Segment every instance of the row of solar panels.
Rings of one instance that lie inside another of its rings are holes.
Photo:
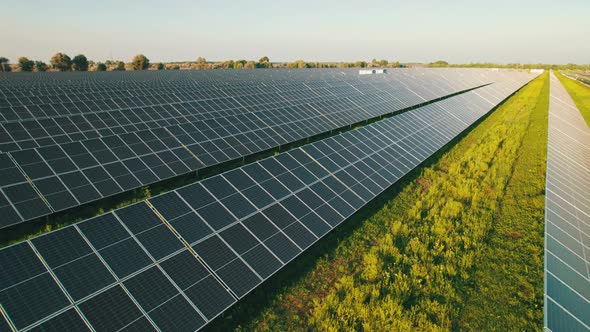
[[[461,71],[434,71],[422,70],[422,73],[412,73],[398,70],[397,75],[389,75],[383,78],[366,78],[336,77],[326,80],[311,79],[309,75],[306,80],[282,83],[263,77],[237,85],[231,84],[213,85],[200,83],[183,86],[176,81],[163,86],[155,85],[128,88],[120,85],[114,80],[107,90],[100,87],[84,85],[80,92],[68,85],[56,91],[41,89],[33,89],[26,91],[21,87],[14,88],[20,92],[4,91],[10,96],[0,97],[0,114],[4,117],[1,122],[59,116],[81,114],[97,111],[104,111],[145,106],[151,106],[174,102],[178,103],[199,100],[211,100],[223,98],[280,93],[288,99],[295,100],[307,97],[330,97],[347,93],[376,92],[381,88],[407,87],[411,89],[429,85],[434,86],[438,83],[444,87],[449,82],[459,82]],[[0,86],[4,83],[0,79]]]
[[[360,97],[368,95],[373,99],[381,100],[402,99],[406,96],[427,100],[483,84],[474,71],[469,77],[469,83],[463,80],[455,73],[442,76],[431,71],[427,74],[414,77],[402,76],[379,82],[341,82],[347,85],[331,88],[315,87],[313,82],[297,85],[297,89],[290,91],[282,91],[273,86],[265,87],[259,91],[236,93],[224,92],[222,88],[209,90],[197,87],[167,94],[156,94],[142,97],[126,98],[124,92],[107,95],[99,100],[81,99],[51,104],[40,101],[28,106],[0,107],[0,114],[7,119],[0,127],[0,150],[9,151],[51,144],[52,137],[57,136],[52,143],[83,139],[85,134],[90,135],[88,138],[112,135],[111,130],[117,133],[135,131],[165,125],[161,122],[171,121],[175,124],[205,120],[263,110],[275,110],[315,102],[340,99],[344,97]],[[453,82],[452,88],[448,82]]]
[[[552,73],[550,84],[549,129],[547,163],[545,221],[545,326],[549,331],[590,331],[590,131],[578,109],[560,82]]]
[[[0,228],[9,226],[167,179],[228,161],[235,160],[260,152],[369,119],[415,106],[430,100],[416,94],[437,98],[461,91],[449,87],[435,91],[421,90],[417,92],[405,89],[384,92],[382,96],[368,95],[306,104],[273,110],[257,111],[246,111],[238,115],[228,115],[203,121],[194,116],[187,109],[185,115],[174,117],[176,123],[170,125],[170,121],[141,122],[133,124],[121,117],[102,132],[94,126],[83,132],[49,125],[41,120],[36,120],[38,130],[33,131],[23,128],[27,136],[16,136],[26,141],[33,136],[38,136],[37,142],[45,141],[47,146],[0,154],[0,213],[5,216],[0,223]],[[497,74],[491,71],[492,78],[510,77],[510,73]],[[485,71],[474,71],[471,76],[478,77]],[[476,86],[459,84],[459,90]],[[470,84],[481,84],[479,79],[472,78]],[[524,73],[514,73],[514,77],[527,77]],[[100,119],[104,123],[108,121],[95,114],[95,119]],[[160,111],[152,113],[161,116],[167,113]],[[116,129],[131,126],[129,131]],[[64,130],[72,131],[70,135],[63,135]],[[60,137],[68,138],[61,142]],[[81,128],[72,124],[72,128]]]
[[[50,75],[23,74],[12,78],[0,77],[0,83],[18,93],[36,89],[57,90],[65,86],[80,89],[87,87],[103,87],[107,88],[111,86],[132,87],[166,86],[172,84],[180,86],[210,85],[215,86],[250,86],[259,81],[270,81],[282,85],[287,85],[297,82],[309,80],[329,80],[346,79],[350,80],[359,79],[358,70],[352,69],[342,69],[280,70],[235,71],[231,70],[199,71],[161,71],[157,72],[143,71],[126,72],[66,73],[57,73]],[[409,72],[413,70],[418,71],[423,70],[420,68],[405,70]],[[457,70],[455,69],[442,69],[446,70]]]
[[[26,74],[0,77],[0,83],[4,88],[0,96],[9,97],[33,96],[28,92],[33,91],[46,92],[53,95],[66,91],[82,92],[100,90],[107,91],[114,87],[132,91],[155,87],[230,87],[245,88],[274,85],[279,86],[289,86],[298,84],[302,82],[321,82],[316,84],[326,86],[337,86],[338,82],[347,81],[351,82],[369,79],[358,74],[358,69],[310,69],[308,70],[268,70],[246,71],[219,70],[213,71],[182,71],[168,72],[164,71],[154,72],[145,71],[133,72],[83,73],[53,73],[49,75],[37,74]],[[389,73],[394,72],[398,75],[419,75],[425,71],[438,72],[459,72],[468,70],[456,68],[450,69],[444,68],[436,69],[413,68],[409,69],[390,69]],[[380,80],[384,78],[375,76],[370,79]]]
[[[321,98],[312,96],[293,102],[288,100],[278,93],[273,94],[255,95],[179,103],[162,101],[159,105],[138,107],[122,110],[115,110],[106,112],[95,110],[83,115],[70,115],[52,118],[41,118],[29,121],[13,122],[2,124],[3,137],[0,144],[3,151],[14,151],[99,137],[104,137],[175,125],[184,125],[201,121],[205,121],[215,126],[217,121],[229,122],[227,121],[241,122],[244,115],[255,112],[263,119],[267,117],[275,118],[283,114],[289,114],[291,109],[309,105],[318,106],[331,103],[346,102],[352,105],[372,104],[387,101],[396,101],[406,103],[418,100],[422,102],[426,100],[402,87],[393,90],[376,93],[351,93]],[[456,91],[437,94],[436,98]],[[68,110],[77,107],[73,104],[68,106]]]
[[[0,250],[0,303],[6,320],[0,323],[18,330],[92,330],[99,331],[128,330],[194,331],[205,325],[406,174],[480,118],[507,96],[531,79],[534,75],[517,75],[514,81],[497,83],[469,92],[274,156],[114,211]]]

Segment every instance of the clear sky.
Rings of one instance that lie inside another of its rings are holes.
[[[121,59],[128,62],[135,54],[144,53],[152,62],[194,60],[200,55],[212,60],[239,59],[257,59],[266,54],[273,61],[292,61],[300,58],[309,61],[345,61],[379,59],[398,60],[404,62],[427,62],[445,60],[454,63],[482,62],[559,63],[590,64],[590,0],[391,0],[387,1],[309,0],[288,1],[274,0],[204,0],[200,1],[176,0],[154,1],[122,0],[77,1],[63,0],[44,1],[24,0],[0,0],[5,11],[0,20],[0,56],[8,57],[14,63],[19,56],[46,61],[56,52],[62,51],[72,56],[81,52],[93,60]]]

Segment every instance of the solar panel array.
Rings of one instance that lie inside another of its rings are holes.
[[[306,76],[286,71],[279,81],[271,71],[252,71],[243,75],[231,74],[227,81],[215,80],[197,71],[187,72],[133,73],[131,81],[117,80],[121,73],[88,73],[76,76],[70,73],[29,76],[43,83],[25,85],[21,75],[6,75],[0,82],[0,134],[0,188],[0,213],[5,216],[0,223],[0,228],[9,226],[204,168],[240,158],[376,117],[405,109],[467,89],[509,78],[508,73],[477,70],[423,70],[412,71],[399,70],[379,77],[360,78],[349,71],[312,71]],[[61,77],[77,77],[81,81],[60,79]],[[96,81],[84,82],[83,77],[93,77]]]
[[[1,324],[13,326],[17,330],[70,329],[119,330],[197,330],[220,314],[334,228],[479,119],[510,94],[535,76],[515,71],[510,79],[447,99],[229,171],[181,188],[0,250],[0,302],[5,320]]]
[[[545,224],[545,327],[551,331],[590,331],[590,131],[576,106],[558,79],[551,73],[550,89],[549,126],[546,189]]]

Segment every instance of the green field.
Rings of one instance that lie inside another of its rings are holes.
[[[461,330],[489,331],[530,330],[541,329],[543,298],[543,257],[544,201],[547,129],[547,119],[549,84],[547,80],[535,107],[532,111],[527,128],[504,195],[494,216],[495,221],[486,246],[475,266],[476,287],[470,289],[465,306],[459,318],[459,326]]]
[[[211,330],[233,328],[239,330],[325,330],[329,331],[350,330],[387,331],[426,330],[436,331],[459,330],[541,330],[543,313],[543,211],[549,80],[547,72],[522,89],[469,132],[427,161],[425,167],[413,172],[374,202],[324,239],[207,328]]]
[[[588,126],[590,127],[590,87],[570,78],[566,77],[558,71],[554,71],[555,74],[561,82],[572,98],[578,109],[581,113],[585,120]]]

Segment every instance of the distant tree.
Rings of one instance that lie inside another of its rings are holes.
[[[110,66],[115,65],[116,62],[111,60],[106,60],[105,63],[106,66]]]
[[[245,69],[252,69],[256,68],[256,63],[253,61],[249,61],[245,63],[243,67]]]
[[[379,62],[379,66],[383,67],[387,67],[389,62],[387,61],[389,60],[381,59]]]
[[[142,54],[137,54],[132,60],[131,65],[134,70],[144,70],[148,68],[149,66],[149,59],[145,56]]]
[[[47,69],[47,64],[41,61],[35,61],[35,68],[37,72],[45,72]]]
[[[71,70],[72,65],[72,61],[69,56],[63,53],[56,53],[51,59],[50,61],[53,67],[61,71],[67,71]]]
[[[87,71],[88,69],[89,63],[85,55],[81,54],[77,54],[72,60],[72,66],[73,70],[78,71]]]
[[[125,63],[122,61],[117,61],[114,68],[115,71],[123,71],[127,70],[125,68]]]
[[[161,70],[165,69],[165,67],[163,63],[161,62],[160,62],[156,64],[156,68],[157,70]]]
[[[304,68],[308,68],[311,66],[303,60],[297,60],[291,63],[288,63],[287,67],[290,68],[297,68],[299,69]]]
[[[354,67],[358,67],[363,68],[367,67],[367,63],[364,61],[358,61],[354,63]]]
[[[265,57],[260,58],[258,63],[256,65],[257,68],[271,68],[272,66],[272,65],[268,57],[267,56],[263,56]]]
[[[107,67],[105,63],[98,63],[96,66],[96,71],[106,71],[107,69]]]
[[[233,69],[235,64],[233,60],[225,60],[227,61],[217,62],[213,64],[213,69]]]
[[[31,72],[33,69],[35,63],[33,62],[35,61],[30,60],[26,57],[20,57],[18,60],[19,66],[22,72]]]
[[[9,59],[5,57],[0,57],[0,72],[6,72],[10,71],[10,66],[8,65]]]
[[[246,60],[240,59],[241,60],[236,60],[234,63],[234,68],[237,69],[243,69],[247,62]]]
[[[198,57],[196,67],[198,69],[206,69],[207,65],[206,59],[203,57]]]
[[[429,64],[430,67],[449,67],[449,63],[445,61],[441,60],[434,62]]]
[[[170,68],[173,70],[179,70],[180,68],[180,66],[178,65],[174,65]]]

